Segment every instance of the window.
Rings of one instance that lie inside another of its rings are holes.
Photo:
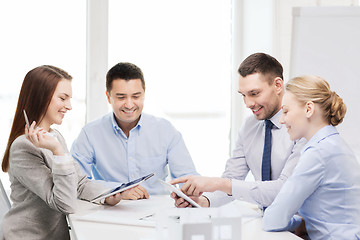
[[[85,121],[85,83],[86,23],[86,2],[66,0],[60,1],[34,0],[32,1],[20,0],[22,1],[0,1],[0,28],[2,32],[2,36],[0,39],[0,60],[1,70],[0,107],[2,111],[0,122],[1,133],[0,144],[1,158],[5,150],[22,82],[27,72],[35,67],[42,65],[54,65],[63,69],[73,76],[73,97],[72,102],[73,110],[68,113],[63,123],[59,129],[66,139],[69,145],[79,132]],[[0,176],[5,188],[9,189],[9,184],[7,175],[2,173]]]
[[[109,68],[119,62],[124,61],[131,62],[137,65],[143,70],[147,86],[144,112],[169,119],[182,134],[199,173],[203,175],[220,176],[224,169],[226,161],[229,155],[229,149],[231,74],[230,64],[231,58],[231,1],[201,0],[194,1],[190,0],[178,1],[156,0],[151,1],[143,0],[124,1],[116,0],[109,0]]]

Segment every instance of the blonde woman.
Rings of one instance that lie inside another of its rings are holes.
[[[319,77],[311,76],[304,76],[291,79],[286,86],[286,92],[282,101],[283,113],[281,119],[281,123],[286,125],[291,139],[305,137],[308,141],[303,149],[298,163],[292,175],[284,185],[272,204],[265,210],[263,220],[263,229],[269,231],[296,230],[304,221],[309,238],[313,240],[324,239],[328,240],[335,239],[360,239],[360,167],[353,153],[340,136],[335,127],[342,122],[346,111],[346,107],[342,100],[335,92],[331,91],[328,83]]]

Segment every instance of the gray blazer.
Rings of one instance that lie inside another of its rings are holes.
[[[76,208],[77,198],[88,200],[92,200],[106,190],[104,186],[94,181],[90,181],[67,152],[65,157],[54,156],[50,150],[35,147],[24,135],[17,137],[10,147],[9,168],[9,174],[11,185],[11,193],[10,197],[13,203],[12,207],[4,218],[2,226],[4,237],[11,240],[24,239],[30,240],[33,239],[70,239],[66,218],[66,214],[74,213]],[[58,131],[53,130],[64,149],[68,152],[64,139]]]

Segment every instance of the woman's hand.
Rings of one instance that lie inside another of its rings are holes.
[[[117,204],[123,199],[125,199],[125,196],[129,193],[132,188],[127,190],[126,190],[120,193],[118,193],[116,194],[106,198],[105,201],[106,204],[111,205],[113,206]]]
[[[64,151],[61,145],[57,139],[47,134],[45,133],[48,133],[41,128],[35,128],[36,123],[35,121],[31,124],[29,130],[27,126],[25,126],[25,135],[28,140],[35,146],[39,148],[44,148],[49,150],[52,151],[54,155],[56,155],[60,156],[64,155]]]

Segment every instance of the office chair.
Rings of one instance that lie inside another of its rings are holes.
[[[9,200],[5,190],[1,181],[0,179],[0,239],[5,239],[3,238],[2,229],[2,221],[5,215],[11,207],[11,204]]]

